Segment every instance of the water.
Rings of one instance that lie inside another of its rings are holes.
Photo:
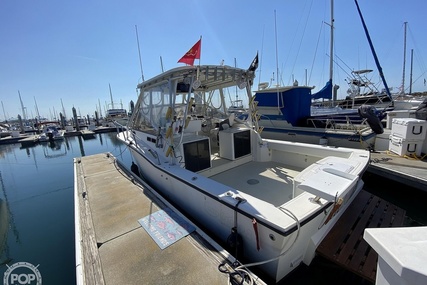
[[[116,132],[97,134],[94,139],[84,140],[80,137],[70,137],[59,143],[44,143],[28,148],[22,148],[21,144],[5,145],[0,145],[0,208],[0,280],[3,280],[4,273],[7,269],[6,263],[10,266],[17,262],[27,262],[37,266],[43,280],[43,284],[76,284],[75,269],[74,207],[74,173],[73,158],[101,153],[110,152],[121,161],[130,166],[131,162],[130,154],[126,147],[115,138]],[[5,226],[8,222],[9,227]]]
[[[97,134],[94,139],[84,140],[80,137],[70,137],[59,143],[52,144],[46,143],[23,149],[20,144],[0,145],[0,280],[3,280],[4,273],[7,269],[6,264],[10,266],[17,262],[27,262],[37,266],[43,279],[43,284],[75,284],[74,196],[74,173],[73,158],[101,153],[110,152],[125,165],[130,167],[132,159],[125,145],[116,139],[116,133]],[[427,215],[423,204],[427,199],[427,193],[406,186],[374,175],[365,174],[364,178],[366,190],[406,210],[410,224],[416,226],[427,225]],[[324,259],[316,257],[310,267],[301,266],[286,279],[282,284],[370,284],[357,276],[344,271]]]

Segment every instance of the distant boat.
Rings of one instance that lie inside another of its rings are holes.
[[[10,128],[2,125],[0,125],[0,138],[3,138],[11,135],[12,132],[8,129]]]
[[[397,110],[406,110],[415,109],[423,100],[416,100],[412,97],[407,96],[407,98],[397,94],[389,96],[385,90],[378,90],[368,77],[368,75],[374,70],[368,69],[353,71],[352,73],[353,77],[349,78],[347,81],[349,88],[347,91],[348,96],[343,100],[337,102],[337,106],[343,109],[356,109],[363,105],[370,105],[382,110],[388,111]]]
[[[106,111],[105,120],[106,123],[117,123],[121,126],[126,126],[128,122],[129,118],[128,114],[126,110],[121,108],[119,109],[109,109]]]
[[[129,116],[125,108],[115,108],[111,90],[111,86],[109,84],[110,96],[111,102],[109,106],[111,106],[106,112],[104,125],[114,124],[112,125],[115,126],[124,127],[128,124]]]
[[[252,98],[251,86],[255,75],[254,69],[247,70],[223,65],[179,66],[138,84],[140,94],[131,119],[126,130],[118,134],[118,138],[126,144],[141,174],[150,185],[223,244],[228,251],[244,263],[236,265],[240,271],[255,265],[266,274],[277,283],[302,263],[310,264],[320,243],[362,188],[363,182],[361,178],[370,161],[370,152],[366,150],[332,147],[277,140],[262,139],[258,132],[256,98]],[[234,113],[229,114],[224,95],[237,86],[245,91],[249,105],[247,119],[238,119]]]
[[[346,111],[339,108],[329,109],[325,107],[320,107],[317,111],[311,106],[312,100],[311,87],[305,86],[286,86],[255,91],[254,100],[257,105],[258,122],[259,126],[263,128],[261,134],[262,138],[285,140],[287,141],[320,144],[325,144],[333,146],[346,147],[364,149],[373,149],[377,132],[374,131],[366,118],[362,117],[357,110]],[[380,124],[378,117],[372,119]]]
[[[65,130],[59,129],[57,126],[53,125],[45,125],[42,132],[38,137],[38,141],[41,142],[45,142],[59,140],[64,140]]]

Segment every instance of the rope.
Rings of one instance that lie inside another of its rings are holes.
[[[285,250],[284,252],[277,256],[273,258],[266,260],[263,261],[246,264],[240,265],[239,266],[237,262],[232,266],[238,266],[234,268],[234,270],[238,274],[244,279],[242,282],[247,279],[248,282],[249,280],[249,284],[254,284],[254,277],[251,273],[251,272],[246,269],[249,267],[256,266],[268,263],[276,260],[288,253],[293,247],[298,239],[300,232],[300,230],[301,226],[299,221],[295,214],[294,214],[289,210],[285,208],[279,207],[280,210],[289,216],[293,219],[294,219],[297,225],[297,233],[295,238],[290,247]],[[234,277],[236,273],[232,272],[224,272],[220,270],[221,265],[218,267],[221,272],[229,274],[229,278]],[[222,266],[224,266],[223,263]],[[231,284],[233,283],[228,283]],[[242,284],[244,283],[239,283]]]

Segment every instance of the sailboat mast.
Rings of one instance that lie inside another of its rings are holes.
[[[36,99],[34,96],[35,106],[38,120],[39,119],[40,120],[41,119],[40,116],[37,103],[36,100]]]
[[[410,82],[409,95],[412,95],[412,84],[413,68],[413,49],[411,49],[411,57],[410,72]]]
[[[109,83],[110,98],[111,100],[111,106],[112,104],[111,108],[114,109],[114,104],[112,94],[111,87]]]
[[[333,76],[333,56],[334,52],[333,48],[334,38],[334,0],[331,0],[331,10],[330,29],[330,57],[329,76],[329,80],[332,84]],[[331,95],[332,106],[333,104],[334,106],[334,98],[333,94],[329,94]],[[333,93],[333,89],[331,89],[332,92]]]
[[[1,101],[3,112],[5,120],[5,122],[7,122],[7,118],[3,103],[3,101]]]
[[[405,76],[406,58],[406,38],[407,22],[404,22],[404,42],[403,59],[403,67],[402,82],[401,91],[401,95],[404,95],[405,91]]]
[[[330,37],[331,42],[330,45],[330,68],[329,79],[332,80],[333,76],[333,52],[334,34],[334,2],[335,1],[331,0],[331,19],[330,28],[331,26]]]
[[[28,120],[27,119],[24,105],[23,104],[20,93],[19,89],[18,91],[19,97],[22,111],[23,115],[23,116],[24,121]]]
[[[355,0],[355,2],[359,15],[361,19],[364,30],[366,35],[376,64],[380,75],[384,85],[386,92],[387,95],[393,103],[393,99],[390,93],[390,91],[386,82],[384,75],[374,48],[364,20],[359,7],[358,2],[359,1]]]
[[[102,111],[100,101],[98,97],[98,103],[99,107],[100,117],[102,117]]]
[[[66,114],[62,99],[61,97],[61,102],[63,114],[64,118],[66,118]]]

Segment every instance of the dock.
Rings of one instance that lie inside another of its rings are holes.
[[[332,229],[318,247],[316,253],[345,269],[358,275],[375,284],[377,267],[378,255],[368,244],[363,238],[365,228],[374,228],[397,227],[402,226],[404,221],[406,212],[402,209],[364,190],[362,190],[351,204],[346,210]]]
[[[411,156],[400,156],[390,151],[383,151],[379,152],[371,152],[371,162],[367,170],[367,172],[382,176],[394,181],[405,184],[411,187],[416,188],[422,191],[427,191],[427,154],[421,157]]]
[[[21,143],[22,147],[30,147],[34,146],[39,143],[37,136],[34,132],[30,133],[20,134],[13,136],[7,136],[0,138],[0,145],[13,144],[17,143]],[[67,130],[64,134],[65,137],[81,136],[82,138],[86,140],[90,139],[94,139],[96,134],[102,133],[113,132],[117,132],[117,127],[109,127],[99,126],[92,130],[84,129],[78,131],[74,130]]]
[[[228,275],[219,271],[218,267],[223,263],[225,268],[232,271],[231,265],[236,260],[207,235],[183,216],[171,205],[166,202],[138,177],[132,174],[109,153],[104,153],[74,159],[75,199],[76,265],[77,284],[205,284],[228,284]],[[195,230],[164,248],[160,246],[142,225],[140,221],[155,214],[168,209],[173,212],[179,219]],[[261,279],[255,284],[264,284]]]
[[[95,132],[90,130],[81,130],[80,132],[82,137],[86,140],[87,139],[91,139],[95,138]]]

